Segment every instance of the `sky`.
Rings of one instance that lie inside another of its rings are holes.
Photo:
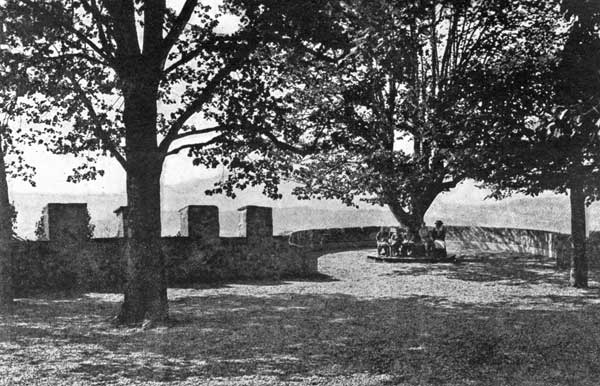
[[[117,161],[111,158],[103,158],[98,161],[98,167],[105,170],[105,175],[94,181],[77,183],[66,182],[67,177],[71,172],[72,168],[78,165],[78,159],[69,155],[58,155],[50,154],[40,147],[33,147],[26,150],[26,157],[29,163],[37,169],[35,179],[36,187],[32,187],[29,183],[20,180],[10,179],[9,184],[11,191],[22,193],[100,194],[121,193],[125,191],[125,172]],[[184,154],[168,157],[163,169],[162,184],[173,185],[190,180],[212,178],[221,174],[221,169],[211,170],[201,167],[193,166],[191,160]]]
[[[105,170],[105,175],[94,181],[84,182],[74,184],[66,181],[71,172],[72,168],[78,165],[78,159],[69,155],[58,155],[50,154],[42,146],[35,146],[27,149],[25,155],[28,162],[38,170],[35,177],[36,188],[25,182],[13,179],[9,180],[9,185],[11,193],[49,193],[82,195],[113,194],[124,194],[125,188],[126,175],[120,164],[112,158],[101,158],[97,165],[99,169]],[[223,174],[223,168],[211,169],[192,165],[191,159],[186,156],[184,153],[168,157],[163,167],[162,185],[170,186],[198,179],[211,179]],[[462,183],[454,189],[439,196],[438,200],[444,203],[469,204],[484,202],[485,197],[490,193],[486,190],[478,188],[476,183],[472,181],[467,181]],[[236,29],[237,18],[231,16],[222,18],[219,30],[226,33]],[[397,141],[395,149],[410,152],[411,143],[407,141]],[[313,203],[299,200],[297,205],[305,205],[319,207],[318,203]],[[179,9],[185,0],[177,0],[169,2]],[[506,201],[521,199],[523,195],[516,195]],[[196,119],[200,126],[210,125],[210,122],[202,122]],[[220,0],[208,0],[212,4],[218,4]],[[552,193],[547,193],[542,196],[552,196]],[[244,202],[244,205],[252,203]],[[275,202],[273,206],[278,206]]]
[[[91,182],[71,183],[65,181],[73,168],[78,165],[78,159],[68,155],[55,155],[48,152],[41,146],[33,146],[25,149],[25,155],[27,162],[36,168],[37,172],[35,177],[36,187],[32,187],[29,183],[23,181],[11,179],[9,185],[11,191],[25,193],[65,193],[84,194],[121,193],[125,191],[125,172],[117,161],[111,158],[101,158],[98,162],[98,168],[105,170],[105,176]],[[212,178],[222,173],[222,169],[211,170],[198,166],[193,166],[190,160],[185,153],[168,157],[163,168],[162,184],[172,185],[194,179]],[[225,15],[220,18],[220,23],[215,30],[222,33],[230,33],[236,30],[239,18],[232,15]],[[186,0],[168,0],[166,4],[179,12]],[[203,0],[202,4],[211,5],[215,11],[222,2],[221,0]],[[210,123],[199,121],[196,116],[193,123],[199,123],[199,127],[206,126]]]
[[[105,175],[94,181],[75,183],[66,182],[66,179],[73,167],[77,165],[77,158],[67,155],[53,155],[40,148],[30,148],[27,155],[31,164],[38,169],[35,177],[36,187],[31,187],[28,183],[13,179],[9,180],[10,192],[27,193],[35,193],[84,194],[112,194],[125,192],[125,172],[117,161],[111,158],[105,158],[100,160],[98,165],[106,171]],[[162,185],[174,185],[188,181],[199,179],[210,179],[219,176],[224,172],[222,168],[208,170],[207,168],[192,165],[191,159],[184,154],[168,157],[163,169]],[[476,183],[472,181],[465,181],[456,188],[449,192],[443,194],[445,202],[463,203],[482,202],[489,193],[487,190],[478,188]],[[523,197],[518,194],[515,198]]]
[[[36,187],[31,186],[26,182],[10,179],[9,184],[11,191],[23,193],[42,193],[105,194],[121,193],[125,192],[125,173],[120,164],[111,158],[103,158],[98,161],[98,168],[105,170],[105,175],[94,181],[74,184],[66,181],[73,167],[77,166],[77,158],[67,155],[54,155],[49,153],[41,146],[27,148],[25,156],[28,162],[38,169],[35,177]],[[162,185],[174,185],[191,180],[213,178],[224,173],[222,168],[209,170],[203,167],[193,166],[191,160],[185,153],[168,157],[163,168]],[[459,202],[476,201],[482,201],[489,192],[477,188],[473,182],[465,182],[452,191],[444,194],[446,200]],[[233,16],[224,16],[218,28],[222,32],[227,33],[235,30],[238,22],[237,18]],[[167,3],[179,11],[185,0],[172,0]],[[397,144],[396,148],[409,151],[411,144],[405,141]],[[220,0],[203,1],[217,7]],[[207,122],[200,122],[201,126],[207,125]]]

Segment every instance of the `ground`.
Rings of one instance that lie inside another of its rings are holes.
[[[320,259],[319,270],[323,276],[312,280],[263,283],[227,284],[205,288],[169,290],[172,325],[149,330],[113,328],[109,318],[116,313],[121,296],[114,294],[85,294],[78,297],[45,297],[18,299],[15,315],[0,317],[0,385],[426,385],[597,385],[600,374],[600,295],[594,271],[590,290],[568,288],[567,273],[554,270],[551,264],[525,256],[501,254],[485,256],[483,261],[458,264],[400,264],[378,263],[365,259],[369,250],[328,254]]]

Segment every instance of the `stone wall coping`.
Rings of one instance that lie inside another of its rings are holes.
[[[113,211],[113,213],[118,214],[120,213],[124,213],[128,210],[128,206],[119,206],[118,208]]]
[[[69,206],[74,207],[72,206],[80,207],[87,206],[87,203],[47,203],[46,207],[47,206]]]
[[[179,214],[180,213],[190,208],[217,208],[218,210],[218,206],[214,205],[188,205],[178,210]]]
[[[539,232],[558,235],[570,236],[570,234],[560,232],[541,229],[522,228],[508,227],[497,227],[472,225],[456,225],[444,224],[446,229],[451,228],[462,228],[483,229],[506,230],[524,231],[531,232]],[[314,228],[302,229],[291,231],[286,232],[285,235],[286,237],[295,233],[304,232],[327,231],[333,230],[352,229],[383,228],[397,227],[399,225],[366,225],[368,226],[356,227],[342,227],[320,228]],[[590,231],[590,234],[596,233],[600,233],[600,231]],[[432,226],[428,226],[428,228],[433,228]]]
[[[274,209],[271,207],[264,206],[252,205],[248,205],[241,207],[236,210],[241,211],[253,208],[262,209]]]

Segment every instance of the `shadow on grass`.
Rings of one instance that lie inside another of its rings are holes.
[[[517,384],[533,380],[546,384],[594,384],[600,374],[600,335],[597,324],[600,308],[592,305],[572,311],[517,310],[500,303],[491,305],[455,304],[451,307],[444,306],[442,297],[416,296],[406,298],[364,300],[343,294],[279,294],[261,297],[230,295],[185,298],[171,305],[172,327],[145,331],[138,329],[114,329],[104,320],[116,310],[114,304],[91,299],[77,299],[69,302],[47,301],[20,301],[15,316],[1,318],[0,342],[14,361],[9,364],[19,371],[20,366],[51,376],[55,370],[69,381],[117,382],[130,380],[137,382],[175,382],[212,377],[273,376],[280,380],[306,379],[312,376],[333,377],[359,373],[392,375],[391,379],[380,384],[414,383],[447,384]],[[551,300],[569,305],[579,300],[566,297],[556,297]]]
[[[529,260],[519,261],[495,260],[491,260],[483,263],[470,263],[454,266],[448,268],[449,272],[448,277],[460,280],[482,282],[501,281],[506,285],[539,284],[552,284],[559,285],[564,284],[564,272],[557,271],[555,267],[550,264],[546,263]]]
[[[292,276],[283,276],[279,279],[249,280],[226,281],[222,282],[216,282],[200,283],[196,282],[186,283],[175,283],[169,284],[169,288],[180,289],[214,289],[231,288],[231,286],[237,284],[241,285],[260,286],[278,286],[287,285],[291,282],[334,282],[339,280],[329,275],[317,273],[316,273],[302,277]]]
[[[284,280],[287,280],[297,282],[336,282],[340,281],[340,280],[330,275],[325,274],[317,272],[317,273],[312,274],[307,276],[298,278],[296,277],[291,277],[285,278],[284,276]]]
[[[426,274],[440,275],[453,279],[470,282],[500,282],[504,285],[543,284],[564,285],[567,273],[556,269],[552,263],[530,258],[523,258],[519,260],[511,258],[504,258],[477,262],[463,262],[456,264],[432,264],[402,267],[384,275],[385,276],[416,276]]]

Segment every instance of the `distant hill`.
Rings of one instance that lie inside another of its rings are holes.
[[[205,196],[204,191],[212,186],[213,180],[196,180],[175,185],[163,187],[162,218],[163,235],[174,235],[178,232],[180,223],[178,210],[188,205],[217,205],[220,209],[221,234],[227,236],[236,235],[239,215],[236,208],[246,205],[261,205],[274,207],[274,230],[276,234],[303,229],[397,224],[387,208],[364,205],[359,209],[349,208],[336,201],[300,201],[291,195],[292,185],[283,185],[281,189],[284,196],[282,200],[274,201],[264,197],[259,189],[250,189],[239,193],[235,200],[222,196]],[[566,232],[570,230],[569,203],[567,196],[547,195],[535,198],[526,197],[512,198],[500,201],[482,200],[482,194],[472,194],[470,189],[459,190],[439,196],[425,216],[429,225],[439,218],[449,224],[542,229]],[[18,210],[18,232],[21,237],[33,238],[36,221],[40,218],[42,207],[49,202],[87,202],[94,225],[96,225],[96,237],[107,237],[115,235],[117,225],[113,211],[118,207],[126,204],[125,194],[103,194],[93,195],[14,193],[10,196]],[[600,229],[600,207],[594,204],[590,210],[590,229]]]

